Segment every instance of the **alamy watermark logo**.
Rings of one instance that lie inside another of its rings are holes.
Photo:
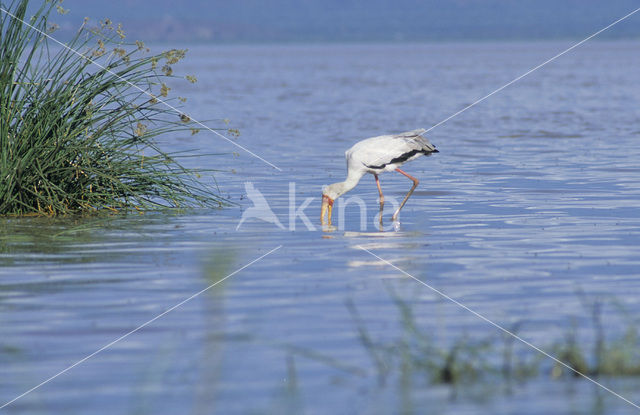
[[[316,231],[320,226],[320,205],[321,197],[307,197],[299,203],[296,197],[296,182],[290,182],[288,192],[288,220],[280,220],[263,194],[252,182],[245,182],[246,196],[253,205],[244,210],[236,228],[237,230],[253,221],[258,220],[270,223],[281,230],[296,231],[304,228],[297,226],[301,222],[308,231]],[[334,212],[334,221],[332,229],[346,230],[346,212],[353,213],[353,208],[357,207],[357,215],[350,217],[350,221],[357,221],[360,231],[365,232],[369,224],[373,225],[373,229],[387,231],[397,229],[397,224],[389,221],[385,224],[380,224],[380,212],[370,217],[372,221],[368,222],[367,205],[364,199],[356,195],[339,198],[335,201]],[[389,215],[401,205],[393,196],[385,198],[385,210]],[[377,199],[367,200],[372,205],[379,207]],[[317,212],[312,211],[317,207]]]

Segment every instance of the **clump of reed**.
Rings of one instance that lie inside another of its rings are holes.
[[[499,372],[492,364],[489,355],[495,351],[493,339],[487,338],[476,340],[465,335],[442,347],[437,344],[430,334],[420,328],[417,323],[411,306],[392,292],[393,300],[398,310],[402,330],[399,338],[391,342],[383,343],[375,340],[368,330],[363,320],[353,302],[347,301],[346,305],[356,325],[361,343],[373,362],[377,371],[378,383],[382,385],[386,383],[386,379],[396,371],[405,374],[418,375],[430,383],[437,384],[457,384],[474,382],[489,375],[494,376]]]
[[[168,78],[175,78],[172,67],[184,57],[185,50],[172,50],[152,55],[142,42],[126,43],[122,27],[106,19],[93,27],[87,19],[64,47],[46,35],[57,29],[49,17],[56,12],[65,13],[59,1],[44,1],[39,8],[32,8],[27,0],[16,0],[4,7],[9,12],[0,14],[0,215],[46,214],[55,215],[81,212],[145,210],[166,207],[220,206],[225,200],[200,182],[198,172],[184,167],[177,160],[185,154],[167,153],[158,148],[156,138],[162,134],[181,132],[186,134],[197,132],[188,116],[176,112],[162,103],[168,99]],[[196,78],[188,77],[186,81],[193,82]]]
[[[615,301],[608,302],[620,309],[628,321],[624,333],[613,338],[607,336],[602,319],[603,309],[606,303],[602,298],[589,298],[580,291],[580,298],[584,308],[590,314],[593,338],[592,344],[585,344],[578,341],[578,323],[573,319],[562,341],[555,343],[553,350],[558,358],[576,371],[571,371],[559,364],[554,365],[551,373],[554,378],[560,377],[566,374],[576,377],[580,376],[577,372],[594,377],[602,376],[615,377],[621,377],[640,376],[640,338],[635,324],[626,314],[626,310]]]
[[[349,300],[346,305],[351,314],[357,329],[361,343],[371,359],[376,370],[379,384],[385,384],[388,377],[395,373],[417,375],[432,384],[469,385],[488,380],[503,382],[509,392],[511,381],[520,383],[541,375],[554,379],[569,377],[580,377],[580,373],[592,377],[621,377],[640,376],[640,340],[634,320],[628,319],[625,331],[617,336],[606,335],[602,317],[604,304],[613,304],[626,315],[625,309],[613,300],[605,302],[602,298],[590,298],[579,292],[585,310],[590,314],[592,337],[579,336],[576,318],[569,321],[569,327],[564,330],[563,338],[553,343],[540,346],[575,371],[547,358],[517,341],[513,336],[506,335],[500,336],[491,335],[480,338],[475,338],[465,334],[442,343],[438,342],[428,331],[418,325],[411,305],[402,299],[390,289],[392,298],[398,310],[401,332],[397,339],[384,342],[376,340],[370,333],[353,302]],[[507,329],[512,333],[517,334],[524,322],[517,322]]]

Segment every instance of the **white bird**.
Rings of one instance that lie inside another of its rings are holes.
[[[425,128],[394,135],[385,135],[369,138],[358,142],[345,152],[347,164],[347,177],[345,181],[332,184],[323,188],[323,197],[321,211],[321,221],[324,226],[325,211],[327,215],[327,223],[331,226],[331,217],[334,200],[355,187],[366,172],[374,175],[380,196],[380,223],[382,223],[382,214],[384,203],[384,197],[380,185],[378,175],[386,171],[396,171],[407,177],[413,181],[413,185],[392,217],[392,221],[396,221],[400,211],[419,183],[417,179],[399,169],[398,167],[423,155],[428,155],[439,152],[434,145],[421,135],[426,132]]]

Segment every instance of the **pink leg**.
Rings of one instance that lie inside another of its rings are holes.
[[[400,211],[407,201],[419,183],[419,180],[399,169],[396,169],[396,171],[407,177],[413,181],[413,185],[410,190],[407,194],[399,207],[393,215],[392,218],[393,221],[396,221]]]
[[[379,175],[375,174],[374,175],[379,193],[380,209],[380,215],[379,219],[381,225],[382,223],[382,216],[384,204],[384,198],[378,176]]]

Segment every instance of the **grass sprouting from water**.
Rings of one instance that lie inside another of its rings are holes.
[[[450,385],[454,388],[463,385],[475,385],[488,382],[504,386],[506,391],[510,391],[512,383],[520,384],[527,380],[540,376],[552,379],[581,377],[574,372],[516,341],[513,336],[490,336],[478,338],[463,334],[456,338],[437,341],[430,331],[418,324],[412,306],[390,289],[390,293],[397,310],[401,329],[397,338],[386,341],[378,340],[369,332],[353,301],[347,301],[347,306],[359,334],[359,339],[364,349],[371,358],[378,377],[378,384],[384,385],[389,377],[399,374],[404,382],[413,377],[424,379],[431,385]],[[585,308],[591,315],[592,341],[585,340],[584,336],[579,336],[577,319],[572,319],[564,332],[563,339],[551,344],[540,345],[543,350],[547,350],[558,359],[581,373],[594,378],[605,377],[640,377],[640,338],[634,321],[629,319],[625,332],[616,336],[606,335],[602,318],[605,302],[601,298],[591,299],[583,295],[581,299]],[[508,330],[517,334],[524,322],[516,322]]]
[[[124,31],[107,19],[92,28],[87,19],[63,49],[42,34],[56,30],[49,17],[54,11],[64,12],[58,1],[46,1],[30,16],[29,0],[16,0],[5,6],[15,17],[2,12],[0,21],[0,215],[46,214],[51,215],[96,211],[144,210],[165,207],[218,206],[225,201],[201,183],[195,171],[184,168],[176,159],[177,155],[163,152],[154,141],[158,135],[182,131],[186,134],[197,131],[188,117],[174,112],[158,100],[166,100],[170,89],[164,82],[173,76],[173,66],[184,56],[185,51],[173,50],[154,55],[140,42],[133,44],[124,43]]]
[[[605,302],[600,298],[589,298],[583,293],[579,293],[584,308],[591,316],[591,321],[593,329],[593,344],[591,348],[592,357],[588,358],[589,354],[588,345],[581,344],[578,340],[578,328],[576,322],[572,321],[571,328],[565,335],[564,341],[555,345],[556,352],[560,359],[579,372],[595,377],[600,376],[621,377],[640,376],[640,339],[634,320],[629,320],[623,334],[612,339],[607,337],[602,319]],[[552,372],[553,377],[561,376],[566,370],[559,365],[555,365]],[[621,307],[621,312],[626,316],[626,310]],[[573,376],[579,376],[575,372],[571,372]],[[619,305],[615,301],[613,305]]]

